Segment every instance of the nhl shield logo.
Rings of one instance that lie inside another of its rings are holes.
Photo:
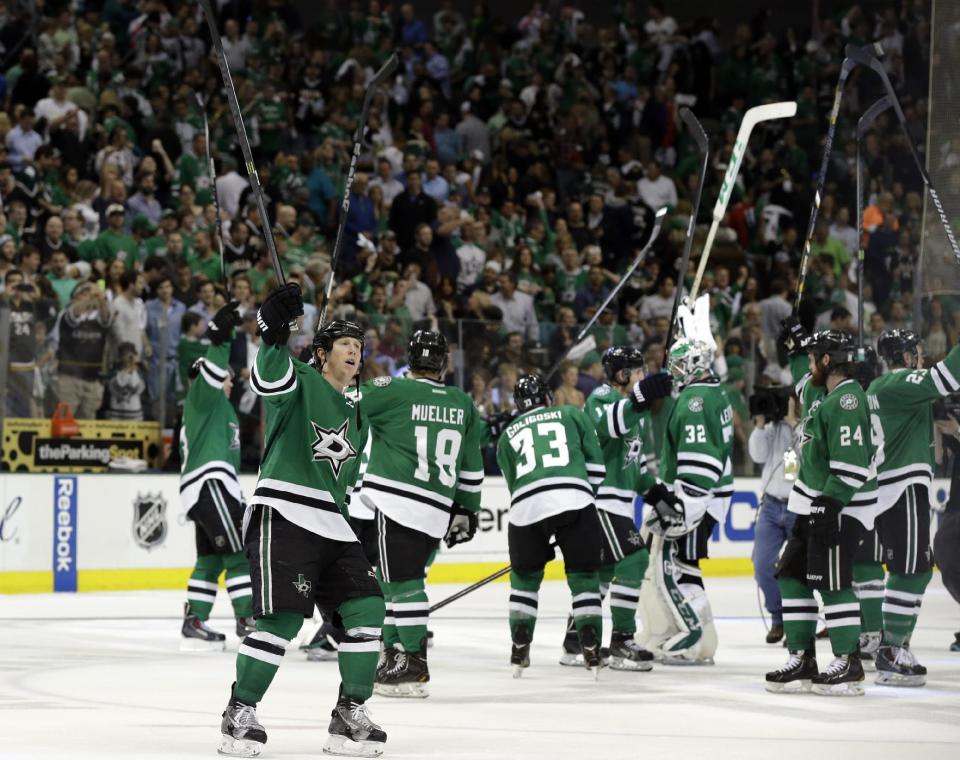
[[[166,509],[166,501],[160,492],[153,494],[149,493],[145,495],[139,493],[133,505],[134,510],[132,530],[134,539],[138,546],[149,551],[158,546],[164,541],[167,532]]]

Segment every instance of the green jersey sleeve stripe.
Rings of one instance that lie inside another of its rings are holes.
[[[960,385],[942,360],[932,368],[931,376],[936,387],[939,393],[944,396],[954,393],[960,390]]]
[[[607,406],[606,411],[607,430],[608,434],[611,438],[620,438],[627,434],[628,430],[624,416],[624,408],[628,400],[624,399]]]
[[[228,374],[205,359],[200,359],[198,365],[201,377],[210,385],[217,389],[222,389]]]
[[[251,386],[256,394],[262,396],[272,396],[281,395],[293,391],[297,386],[297,380],[292,361],[288,358],[288,369],[282,378],[278,381],[270,382],[264,380],[260,377],[258,365],[255,362],[251,378]]]
[[[862,467],[854,464],[835,460],[829,460],[829,467],[832,472],[838,475],[846,475],[852,478],[865,482],[871,475],[869,468]]]

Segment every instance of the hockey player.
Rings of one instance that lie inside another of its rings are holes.
[[[868,398],[874,426],[879,426],[883,443],[882,455],[877,462],[878,497],[876,527],[888,573],[882,607],[882,640],[875,656],[877,685],[900,686],[922,686],[925,682],[927,669],[918,663],[908,645],[915,626],[925,589],[932,576],[932,555],[930,547],[930,491],[933,472],[933,401],[960,390],[960,347],[954,347],[946,357],[928,370],[923,368],[921,337],[908,330],[887,330],[878,339],[878,349],[890,370],[870,383]]]
[[[382,753],[387,734],[371,720],[365,702],[371,696],[385,607],[379,585],[347,520],[344,504],[348,486],[355,482],[365,435],[358,407],[346,399],[343,392],[360,372],[364,332],[352,322],[334,321],[322,326],[313,339],[313,365],[293,360],[286,349],[290,323],[303,313],[303,298],[296,283],[276,288],[265,300],[257,316],[263,339],[251,376],[251,386],[264,400],[266,419],[264,450],[258,481],[248,512],[245,540],[253,581],[256,630],[244,639],[237,656],[237,676],[222,722],[221,754],[248,756],[258,755],[267,736],[254,711],[274,677],[288,645],[317,604],[330,613],[346,634],[339,646],[340,694],[333,711],[324,753],[372,757]]]
[[[417,330],[408,342],[409,375],[405,378],[379,377],[361,385],[362,408],[373,434],[370,455],[362,485],[362,502],[375,509],[379,547],[379,570],[389,618],[395,622],[384,626],[384,654],[377,672],[375,693],[386,696],[422,698],[428,696],[427,627],[429,606],[425,588],[426,569],[444,536],[450,545],[471,539],[476,531],[483,473],[480,443],[484,426],[469,396],[460,389],[443,385],[448,355],[446,339],[438,332]]]
[[[707,556],[707,543],[715,525],[721,520],[732,496],[733,411],[719,378],[713,373],[714,347],[699,337],[681,337],[670,348],[667,368],[681,389],[666,425],[660,465],[660,481],[646,495],[653,512],[646,524],[656,533],[652,542],[650,566],[640,592],[644,624],[644,640],[664,664],[712,664],[717,642],[710,605],[705,593],[699,561]]]
[[[866,395],[852,376],[857,350],[854,340],[846,333],[832,330],[817,332],[806,342],[811,374],[810,382],[827,391],[822,401],[812,407],[797,426],[799,445],[799,470],[787,508],[798,515],[791,538],[786,543],[777,564],[778,580],[784,604],[784,626],[790,657],[783,667],[766,675],[766,688],[774,692],[812,691],[825,695],[862,695],[864,676],[858,650],[859,607],[852,583],[853,560],[864,531],[872,526],[876,505],[876,486],[872,474],[874,449]],[[815,634],[817,611],[813,590],[818,590],[823,600],[828,633],[835,658],[824,671],[819,673],[815,656]]]
[[[651,402],[669,395],[672,383],[669,374],[659,373],[644,381],[645,360],[641,350],[629,346],[613,346],[605,351],[602,360],[607,382],[594,390],[588,398],[585,409],[588,417],[594,424],[603,454],[606,472],[597,494],[596,504],[603,537],[603,563],[599,573],[601,597],[609,586],[612,623],[609,664],[615,670],[650,670],[654,655],[636,643],[636,613],[641,584],[649,562],[649,554],[635,523],[635,503],[637,495],[646,493],[656,482],[656,478],[648,471],[643,449],[643,441],[648,421],[647,411]],[[568,664],[578,652],[571,651],[573,634],[565,640],[562,664]],[[633,393],[634,387],[640,388],[643,380],[642,401]],[[567,630],[573,628],[571,616]]]
[[[253,630],[251,586],[248,564],[241,541],[243,497],[238,477],[240,462],[239,420],[229,398],[232,386],[228,362],[229,342],[240,319],[237,302],[231,302],[220,309],[210,322],[207,334],[211,343],[204,357],[195,362],[190,373],[192,382],[184,401],[184,410],[179,442],[182,466],[180,485],[181,501],[188,518],[195,522],[197,560],[189,581],[181,649],[224,649],[225,636],[206,625],[216,597],[220,573],[226,571],[226,588],[236,616],[236,633],[241,639]]]
[[[518,379],[513,393],[519,414],[502,432],[497,445],[497,458],[511,495],[508,529],[508,545],[511,564],[509,614],[512,643],[511,663],[517,678],[530,665],[529,652],[538,611],[538,592],[543,579],[545,565],[554,557],[555,544],[563,553],[567,582],[573,597],[573,612],[585,666],[596,673],[601,665],[600,647],[602,624],[598,571],[601,563],[602,539],[594,496],[605,475],[603,455],[592,423],[580,409],[567,405],[547,409],[551,401],[547,385],[535,374]]]

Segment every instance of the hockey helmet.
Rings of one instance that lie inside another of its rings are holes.
[[[353,338],[358,340],[363,348],[365,341],[365,333],[358,324],[345,320],[333,320],[317,331],[313,340],[313,350],[314,356],[319,348],[329,352],[336,340],[342,338]]]
[[[916,357],[916,349],[922,342],[920,337],[913,331],[904,329],[892,329],[884,331],[880,336],[877,345],[880,356],[886,361],[889,366],[904,366],[903,353],[911,353]]]
[[[514,400],[519,411],[523,412],[528,411],[537,407],[549,405],[553,399],[549,388],[543,379],[537,374],[529,374],[517,380],[514,390]]]
[[[854,338],[846,332],[831,329],[818,331],[803,341],[802,347],[808,353],[813,353],[818,361],[825,355],[830,357],[832,366],[837,367],[847,365],[854,362],[857,357],[857,348]]]
[[[410,370],[433,372],[443,374],[447,366],[448,352],[448,347],[446,339],[440,332],[425,330],[416,330],[409,339],[407,353]]]
[[[622,384],[617,379],[618,373],[622,370],[629,370],[646,366],[644,356],[641,350],[632,346],[610,346],[603,354],[602,363],[608,381],[617,384]]]
[[[669,351],[667,362],[667,369],[679,384],[684,385],[688,384],[697,376],[709,371],[714,359],[714,349],[704,341],[696,338],[681,337],[674,342]]]

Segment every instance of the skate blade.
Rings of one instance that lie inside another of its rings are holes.
[[[915,688],[924,686],[927,678],[923,675],[904,675],[882,671],[877,671],[877,675],[874,681],[875,685],[893,687]]]
[[[306,660],[312,662],[333,662],[338,660],[338,654],[339,653],[321,649],[305,649],[306,656]]]
[[[374,685],[374,693],[382,696],[394,698],[425,699],[430,696],[425,684],[419,683],[408,683],[399,685],[377,684]]]
[[[769,693],[799,695],[812,693],[812,681],[809,679],[802,679],[786,683],[772,682],[765,682],[765,688]]]
[[[653,669],[653,662],[648,660],[631,660],[626,658],[612,657],[608,661],[608,665],[612,670],[635,671],[647,672]]]
[[[664,654],[658,661],[663,665],[688,667],[691,666],[712,666],[716,663],[713,658],[692,659],[681,656],[668,655]]]
[[[329,734],[322,750],[326,754],[355,757],[377,757],[383,754],[385,742],[355,741],[344,736]]]
[[[180,644],[179,648],[181,652],[202,653],[207,652],[220,652],[225,650],[226,646],[226,641],[207,641],[199,639],[187,638],[181,638]]]
[[[599,681],[599,677],[601,668],[601,666],[592,666],[587,668],[592,675],[594,681]]]
[[[821,684],[813,684],[812,689],[813,693],[823,696],[840,697],[845,697],[864,696],[864,691],[863,682],[851,682],[847,683],[829,685]]]
[[[222,734],[221,743],[218,749],[218,754],[239,757],[255,757],[261,754],[263,747],[263,743],[242,739],[237,739],[226,734]]]
[[[560,658],[559,663],[561,666],[576,667],[581,667],[585,664],[581,653],[575,654],[564,652]]]
[[[514,665],[513,668],[512,677],[515,679],[519,679],[522,677],[523,673],[527,666]]]

